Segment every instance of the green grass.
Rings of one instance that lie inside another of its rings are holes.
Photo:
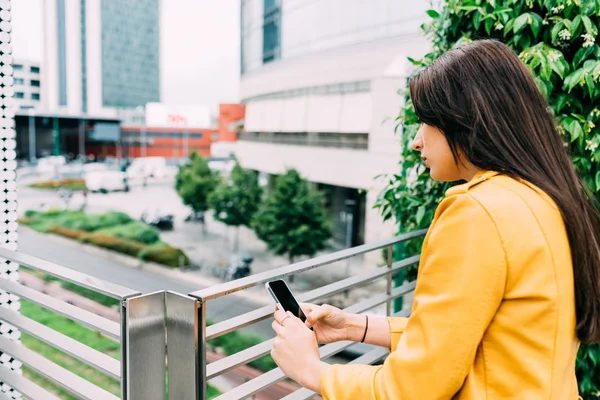
[[[120,356],[120,343],[105,337],[98,333],[25,300],[21,300],[21,314],[46,326],[56,331],[64,334],[92,348],[119,360]],[[26,347],[45,357],[49,360],[100,387],[118,396],[120,395],[120,382],[101,373],[81,362],[46,344],[26,333],[22,333],[21,340]],[[119,301],[111,298],[54,278],[48,279],[48,275],[22,267],[26,271],[46,280],[56,280],[67,289],[74,291],[107,306],[118,305]],[[74,396],[24,365],[23,370],[25,377],[60,398],[67,400],[78,400]],[[208,386],[208,399],[214,398],[221,394],[216,388]]]
[[[120,344],[78,324],[72,321],[57,315],[25,300],[21,300],[21,314],[68,336],[84,344],[116,359],[120,359]],[[29,334],[23,333],[21,339],[22,343],[27,347],[43,356],[49,360],[115,395],[120,395],[120,383],[116,380],[98,372],[93,368],[40,341]],[[24,376],[62,399],[73,400],[78,399],[52,383],[24,365]]]

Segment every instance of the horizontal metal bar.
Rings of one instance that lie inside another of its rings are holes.
[[[28,399],[41,400],[60,400],[60,399],[17,373],[9,368],[3,367],[0,370],[0,381],[12,387]],[[1,398],[9,399],[9,396]]]
[[[244,383],[230,390],[213,400],[235,400],[244,399],[282,380],[286,377],[280,369],[276,368]],[[319,349],[320,353],[321,359],[326,359],[334,355],[355,344],[355,342],[343,341],[323,346]],[[410,312],[409,310],[405,310],[394,315],[399,317],[408,316]]]
[[[120,379],[120,362],[117,360],[107,355],[89,347],[65,335],[49,328],[16,312],[0,307],[0,319],[8,323],[17,327],[51,346],[60,350],[86,364],[118,380]]]
[[[212,379],[241,365],[244,365],[269,353],[274,339],[270,339],[229,356],[209,364],[206,367],[206,371],[207,380]],[[344,311],[351,313],[361,313],[389,301],[406,294],[414,289],[416,283],[412,282],[394,289],[391,295],[384,294],[378,295],[362,301],[344,309]],[[353,344],[353,342],[346,342],[348,343],[337,352],[339,352]],[[326,351],[327,345],[320,349]],[[334,345],[339,345],[340,342]]]
[[[374,349],[356,359],[351,361],[349,364],[371,365],[385,357],[390,353],[386,348],[378,347]],[[290,394],[282,398],[281,400],[308,400],[313,398],[317,394],[310,390],[305,388],[301,388]]]
[[[400,270],[419,262],[421,256],[417,255],[394,263],[392,269],[384,268],[378,268],[372,271],[341,280],[299,295],[297,296],[299,301],[304,302],[311,302],[321,298],[333,295],[363,284],[376,280],[390,274],[392,275],[396,273]],[[207,341],[220,336],[256,323],[268,318],[273,314],[274,306],[266,306],[255,310],[251,311],[207,327]]]
[[[118,340],[120,339],[120,326],[117,322],[112,321],[49,296],[32,289],[0,277],[0,289],[19,296],[39,305],[49,310],[51,310],[67,318],[78,322],[96,331]]]
[[[221,297],[230,294],[264,283],[287,276],[296,274],[325,265],[340,261],[354,256],[366,253],[403,242],[412,239],[424,236],[427,230],[425,229],[399,235],[393,238],[370,244],[366,244],[352,248],[314,258],[278,268],[237,280],[213,286],[191,293],[190,296],[198,298],[202,302]]]
[[[90,400],[106,400],[111,399],[118,400],[118,397],[71,372],[50,361],[33,351],[4,337],[0,337],[0,349],[9,354],[59,386],[79,398]]]
[[[84,274],[45,260],[30,255],[0,247],[0,258],[12,261],[26,267],[40,271],[99,293],[118,299],[123,299],[131,296],[140,295],[137,291],[106,281]]]

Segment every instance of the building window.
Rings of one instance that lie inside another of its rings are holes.
[[[264,10],[263,33],[263,63],[267,63],[281,58],[281,6],[279,0],[264,0]]]
[[[22,78],[15,78],[14,80],[14,84],[17,85],[24,85],[25,83],[24,79]]]
[[[40,73],[40,67],[36,66],[31,66],[30,68],[30,72],[33,73]]]
[[[40,87],[40,81],[38,80],[31,80],[30,82],[31,86],[36,87]]]
[[[40,94],[38,93],[32,93],[31,95],[31,99],[34,100],[40,100]]]
[[[15,71],[22,71],[23,69],[23,65],[19,64],[14,64],[14,67],[13,67]]]
[[[24,93],[22,92],[16,92],[15,94],[15,98],[20,99],[24,99]]]

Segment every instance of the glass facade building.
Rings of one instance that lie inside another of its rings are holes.
[[[102,43],[101,47],[102,69],[102,102],[105,107],[126,108],[133,108],[147,103],[160,101],[159,50],[159,0],[101,0],[101,21]]]

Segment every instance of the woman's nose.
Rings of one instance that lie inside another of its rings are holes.
[[[422,136],[418,133],[417,133],[412,142],[412,148],[417,151],[421,151],[423,147],[423,143],[421,137]]]

